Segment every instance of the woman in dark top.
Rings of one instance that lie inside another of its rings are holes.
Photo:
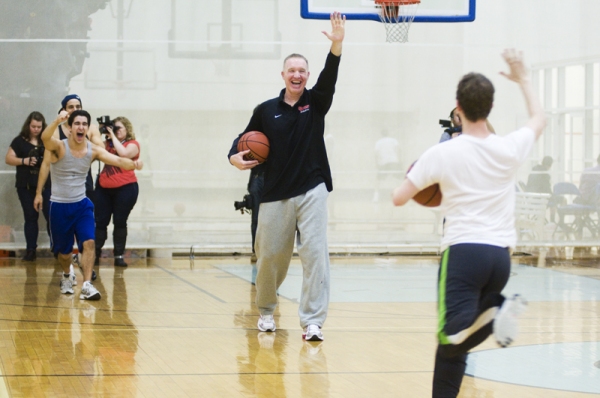
[[[6,164],[17,167],[16,184],[17,193],[22,206],[25,220],[24,229],[27,246],[24,261],[35,261],[38,235],[38,214],[33,205],[38,179],[39,169],[42,163],[44,152],[44,147],[39,135],[46,127],[45,117],[39,112],[34,111],[29,115],[24,123],[20,133],[12,142],[7,152],[5,159]],[[49,181],[43,191],[44,205],[43,203],[43,212],[47,223],[50,192]]]

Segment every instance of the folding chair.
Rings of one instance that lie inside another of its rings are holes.
[[[574,203],[575,199],[580,196],[580,192],[575,184],[568,182],[559,182],[554,185],[553,190],[553,203],[560,203],[562,198],[562,204],[557,204],[556,209],[558,216],[557,228],[554,233],[559,229],[563,231],[567,237],[573,234],[575,238],[582,239],[584,228],[588,230],[594,238],[597,234],[597,225],[591,217],[592,213],[596,212],[596,207],[586,204]]]

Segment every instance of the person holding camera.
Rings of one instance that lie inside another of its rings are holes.
[[[456,111],[457,108],[454,108],[451,112],[449,116],[450,120],[439,119],[439,123],[442,127],[446,128],[443,133],[440,139],[440,143],[457,137],[462,134],[462,122],[460,116]],[[495,134],[495,130],[487,118],[485,122],[490,133]]]
[[[23,210],[25,222],[24,231],[26,242],[26,253],[21,260],[28,261],[36,261],[37,240],[39,231],[38,224],[39,213],[35,211],[33,204],[35,198],[38,181],[38,174],[44,158],[44,145],[40,138],[40,134],[46,127],[45,117],[39,112],[35,111],[28,116],[23,125],[20,133],[12,142],[8,149],[5,159],[6,164],[17,168],[15,187]],[[48,224],[48,207],[50,196],[49,183],[39,188],[45,204],[43,214]]]
[[[264,165],[259,165],[259,166],[252,168],[247,188],[251,199],[251,225],[252,247],[251,263],[256,263],[257,260],[255,248],[256,234],[258,223],[258,218],[261,198],[264,186]]]
[[[254,264],[257,262],[257,258],[255,248],[256,233],[258,224],[258,216],[264,185],[264,164],[259,164],[258,166],[254,167],[250,170],[250,175],[247,187],[248,194],[244,196],[243,201],[234,201],[234,206],[236,210],[241,210],[243,215],[245,208],[251,215],[251,228],[252,248],[251,263]],[[259,109],[260,104],[253,109],[253,115]],[[252,282],[254,285],[255,279],[254,267],[253,270],[253,274],[254,276]]]
[[[100,173],[96,184],[95,199],[96,239],[95,243],[96,255],[96,264],[98,264],[102,249],[107,238],[107,228],[112,216],[113,222],[114,266],[126,267],[127,265],[123,258],[125,250],[127,235],[127,221],[130,213],[137,201],[139,190],[137,179],[134,170],[128,170],[106,164]],[[105,116],[98,119],[101,125],[100,132],[106,135],[105,148],[111,154],[136,161],[140,155],[140,145],[135,139],[134,129],[130,121],[125,117],[118,117],[111,121],[109,117]]]
[[[442,134],[439,143],[449,140],[458,136],[462,133],[462,123],[459,115],[456,111],[456,107],[451,111],[449,116],[450,120],[439,120],[440,125],[446,128]]]

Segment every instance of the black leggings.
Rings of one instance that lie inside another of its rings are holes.
[[[448,248],[443,254],[440,266],[438,285],[438,345],[436,356],[433,384],[433,397],[457,397],[466,367],[466,360],[468,351],[483,342],[492,332],[493,317],[505,298],[500,293],[508,281],[511,263],[509,249],[483,244],[457,244]],[[480,326],[471,331],[470,327],[477,322]]]
[[[24,188],[17,188],[17,192],[23,211],[25,223],[24,224],[24,230],[26,241],[26,250],[35,250],[37,247],[37,242],[39,231],[38,223],[39,213],[34,209],[35,189],[31,190],[23,187]],[[47,224],[47,229],[48,235],[50,235],[49,230],[48,215],[49,207],[50,189],[45,189],[42,191],[43,201],[43,207],[42,211]]]
[[[95,192],[95,208],[96,230],[96,251],[100,250],[103,246],[107,238],[107,228],[112,216],[114,228],[113,233],[114,252],[115,256],[123,255],[125,248],[127,233],[127,221],[130,213],[137,201],[139,190],[138,183],[136,182],[116,188],[102,188],[98,183]]]

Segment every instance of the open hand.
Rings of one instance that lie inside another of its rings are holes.
[[[333,42],[342,42],[344,38],[345,34],[345,25],[346,17],[341,15],[341,13],[336,11],[331,14],[330,17],[332,28],[331,34],[325,31],[322,31],[323,34],[327,36],[327,38]]]
[[[522,51],[517,51],[514,49],[506,49],[502,54],[502,56],[508,65],[510,70],[509,73],[501,72],[499,73],[509,79],[518,83],[528,79],[529,77],[528,71],[524,63],[523,59],[523,55]]]

